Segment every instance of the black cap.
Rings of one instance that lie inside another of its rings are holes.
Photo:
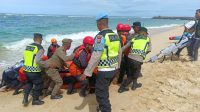
[[[42,34],[38,33],[34,33],[34,38],[42,38]]]
[[[141,27],[141,22],[133,22],[133,26],[132,27],[138,26]]]
[[[141,31],[145,31],[144,32],[148,33],[148,29],[144,27],[140,27],[139,32]]]

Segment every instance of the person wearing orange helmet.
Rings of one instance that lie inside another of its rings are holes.
[[[51,44],[48,48],[47,57],[50,58],[56,50],[59,46],[60,47],[57,43],[57,42],[56,38],[52,38],[51,40]]]
[[[79,94],[80,96],[84,97],[86,96],[86,92],[89,82],[87,79],[82,81],[80,81],[80,75],[83,74],[84,70],[87,66],[90,59],[93,47],[94,42],[94,38],[90,36],[86,36],[83,40],[83,44],[77,47],[74,51],[75,55],[73,59],[73,62],[70,64],[69,69],[70,72],[73,77],[74,77],[75,81],[73,83],[73,81],[69,84],[67,94],[73,94],[74,90],[72,89],[75,87],[73,87],[76,82],[81,82],[81,90]]]

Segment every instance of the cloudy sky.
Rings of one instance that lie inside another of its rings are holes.
[[[200,8],[200,0],[0,0],[0,13],[14,13],[35,14],[48,14],[69,15],[95,15],[100,12],[108,12],[110,15],[115,16],[133,16],[148,17],[161,15],[162,16],[194,16],[195,10]]]

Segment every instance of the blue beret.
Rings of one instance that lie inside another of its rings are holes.
[[[99,13],[96,17],[96,21],[98,21],[102,19],[108,19],[108,14],[106,13]]]

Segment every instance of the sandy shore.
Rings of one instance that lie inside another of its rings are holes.
[[[186,50],[184,50],[180,59],[177,59],[174,61],[167,60],[162,63],[157,62],[153,63],[143,63],[142,69],[143,77],[138,80],[144,85],[135,91],[130,90],[130,91],[120,94],[117,91],[120,86],[111,84],[110,91],[110,98],[113,112],[200,112],[200,73],[199,75],[200,62],[198,61],[194,63],[188,62],[186,54]],[[57,100],[53,101],[48,97],[44,99],[45,104],[41,106],[32,106],[31,104],[27,107],[22,107],[22,94],[16,96],[12,96],[12,91],[8,92],[0,93],[0,112],[95,112],[96,104],[95,95],[89,95],[85,98],[80,98],[77,93],[73,95],[66,95],[64,90],[64,96],[61,100]],[[164,32],[158,33],[154,33],[151,35],[153,47],[153,51],[148,55],[147,59],[154,54],[156,54],[162,49],[170,45],[172,43],[168,39],[169,36],[176,35],[181,35],[184,27],[175,27],[172,29]],[[150,34],[154,30],[150,30]]]

